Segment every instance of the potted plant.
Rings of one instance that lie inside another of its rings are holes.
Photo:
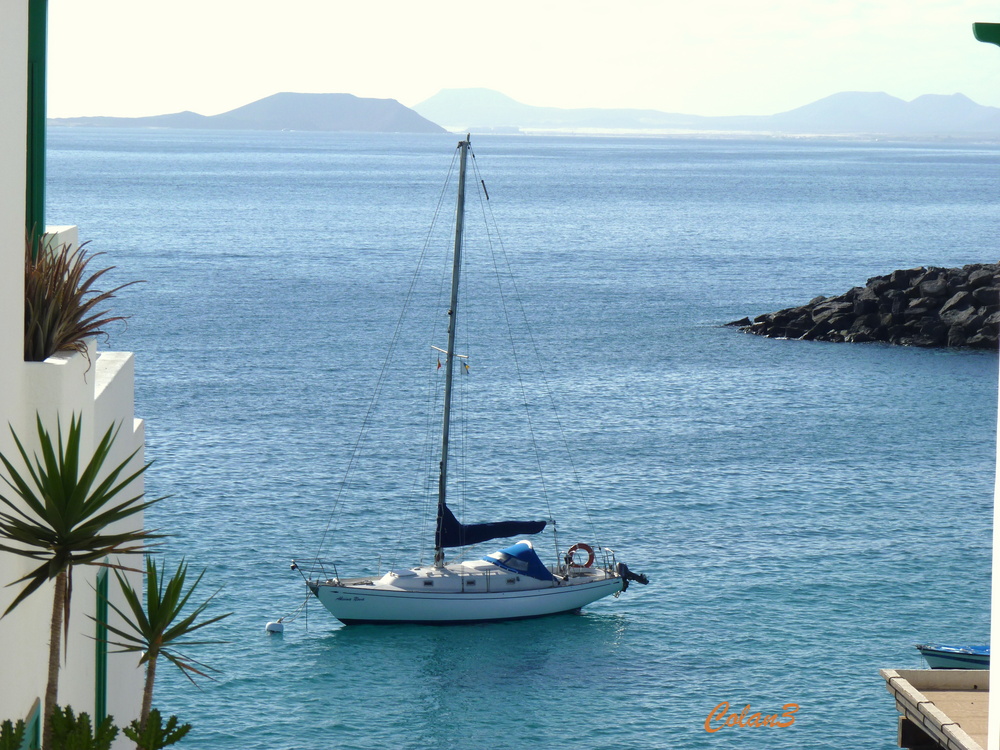
[[[114,316],[98,308],[123,288],[139,282],[132,281],[107,291],[99,291],[93,287],[113,266],[89,274],[87,265],[100,254],[88,255],[87,242],[74,245],[67,243],[55,247],[43,237],[35,243],[27,241],[25,253],[25,313],[24,360],[31,362],[41,362],[60,350],[75,350],[87,355],[86,338],[106,333],[104,327],[113,322],[125,320],[124,316]]]

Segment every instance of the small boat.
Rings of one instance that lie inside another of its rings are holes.
[[[990,649],[988,645],[959,646],[937,644],[919,644],[915,646],[921,653],[931,669],[963,669],[988,670],[990,665]]]
[[[375,576],[341,577],[335,564],[318,563],[306,572],[294,562],[292,567],[300,570],[310,592],[343,624],[421,623],[436,624],[489,622],[537,617],[575,611],[600,599],[626,590],[630,581],[647,584],[647,576],[631,572],[625,564],[617,560],[614,551],[596,544],[579,543],[571,545],[554,565],[544,565],[530,540],[523,539],[482,557],[446,562],[444,551],[476,545],[496,539],[528,537],[545,530],[548,520],[462,523],[448,505],[448,476],[453,377],[456,369],[468,367],[456,350],[467,163],[471,140],[459,141],[458,191],[451,268],[450,304],[447,313],[447,347],[439,348],[438,369],[444,367],[443,409],[440,461],[437,467],[436,510],[433,564],[393,570]]]

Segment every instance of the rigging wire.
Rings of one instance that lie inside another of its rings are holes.
[[[442,366],[440,354],[443,350],[431,345],[431,351],[435,353],[429,363],[426,380],[424,437],[420,465],[423,469],[414,479],[415,494],[423,500],[420,522],[419,538],[425,538],[436,532],[438,492],[438,473],[440,457],[438,452],[440,448],[443,395],[443,382],[439,376]],[[437,273],[438,282],[434,309],[447,309],[449,304],[451,270],[451,261],[448,252],[441,255],[441,267]],[[441,318],[435,317],[430,334],[430,341],[437,341],[441,330]],[[418,564],[423,565],[427,547],[423,544],[418,551]],[[401,524],[400,541],[402,547],[402,535],[412,536],[412,530]]]
[[[414,294],[417,282],[431,243],[431,238],[445,199],[446,190],[458,158],[457,150],[453,156],[446,179],[442,187],[426,237],[418,259],[417,266],[412,275],[404,299],[402,309],[394,327],[387,354],[382,364],[369,405],[362,423],[362,427],[349,459],[347,468],[334,500],[334,505],[318,546],[316,557],[317,561],[326,542],[334,523],[345,491],[350,485],[352,474],[368,435],[375,409],[385,384],[390,362],[401,334],[405,318]]]
[[[479,170],[475,152],[469,147],[471,162],[477,181],[477,192],[486,232],[486,238],[501,303],[501,310],[514,363],[520,394],[547,513],[555,532],[555,524],[534,423],[531,416],[523,372],[514,342],[511,314],[503,284],[504,275],[513,291],[513,297],[538,367],[541,391],[549,402],[555,425],[569,460],[574,486],[581,501],[596,541],[596,526],[591,509],[582,490],[579,472],[570,452],[565,431],[556,409],[554,397],[540,366],[542,361],[537,343],[530,327],[522,298],[513,273],[510,257],[503,242],[485,183]],[[456,150],[440,193],[418,261],[404,296],[402,309],[394,327],[387,353],[376,380],[375,388],[342,480],[336,494],[332,511],[321,538],[316,557],[317,562],[327,539],[337,528],[334,524],[345,493],[351,486],[361,452],[368,439],[377,405],[386,384],[389,366],[400,338],[420,275],[427,259],[432,237],[440,216],[448,187],[454,173],[459,154]],[[415,483],[424,485],[425,508],[424,519],[436,518],[436,485],[433,469],[433,449],[434,409],[427,408],[426,437],[422,460],[429,469]],[[462,516],[468,487],[468,471],[465,453],[469,439],[467,418],[461,424],[460,475]],[[441,378],[431,377],[428,389],[429,401],[436,402]],[[464,382],[460,378],[459,411],[466,413],[466,400]],[[441,298],[447,274],[441,274],[437,300]],[[460,316],[460,322],[468,335],[467,316]],[[433,512],[426,512],[427,505],[433,505]]]
[[[501,308],[506,325],[506,330],[515,367],[521,399],[524,410],[538,473],[549,519],[553,517],[544,474],[542,470],[540,455],[533,422],[528,405],[527,391],[522,373],[521,365],[513,339],[513,330],[506,296],[503,292],[503,285],[500,268],[497,264],[497,257],[489,222],[486,215],[486,207],[488,200],[484,202],[482,193],[479,193],[480,205],[487,231],[487,239],[501,303]],[[499,240],[499,233],[497,229],[497,236],[503,257],[507,264],[507,272],[513,285],[513,278],[508,258],[502,244]],[[473,167],[481,185],[485,186],[485,182],[480,176],[476,159],[473,152]],[[520,298],[515,285],[515,300],[521,309],[522,315],[526,320]]]
[[[480,195],[480,205],[487,228],[487,235],[492,255],[494,252],[492,235],[488,229],[492,225],[503,262],[514,293],[513,297],[522,320],[535,360],[539,365],[539,379],[542,391],[549,401],[552,415],[561,441],[565,449],[573,479],[573,485],[584,508],[593,538],[597,541],[596,525],[593,514],[582,488],[579,472],[570,450],[568,440],[556,406],[554,396],[540,365],[542,361],[537,342],[532,332],[512,267],[509,255],[503,242],[499,229],[478,164],[475,154],[470,147],[471,159],[474,172],[486,195],[486,201]],[[532,441],[541,474],[540,458],[530,417],[521,370],[512,341],[510,346],[515,352],[515,365],[526,411]],[[507,333],[512,336],[512,327],[510,323],[505,295],[501,294],[504,316],[507,320]],[[549,516],[555,526],[543,476],[542,482],[543,492]],[[496,272],[499,286],[500,273],[498,268]]]
[[[461,477],[460,512],[460,521],[465,523],[465,509],[468,498],[468,489],[470,485],[469,476],[468,447],[471,439],[470,435],[471,419],[465,415],[470,415],[469,406],[470,399],[468,393],[471,387],[467,371],[464,366],[460,371],[458,380],[459,412],[464,417],[460,422],[460,435],[461,443],[459,453],[459,472]],[[464,327],[465,354],[467,363],[471,354],[470,343],[472,339],[470,332],[470,316],[466,314],[459,317],[459,325]],[[471,310],[471,295],[467,293],[465,297],[465,311]],[[464,265],[468,263],[469,253],[465,252],[462,259]],[[468,273],[463,269],[464,276],[468,279]],[[463,547],[463,557],[468,555]],[[470,285],[466,284],[467,291]]]

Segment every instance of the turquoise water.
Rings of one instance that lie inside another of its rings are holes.
[[[592,527],[570,488],[568,464],[558,465],[546,499],[565,543],[597,537],[653,582],[570,615],[525,622],[459,627],[343,627],[313,603],[276,639],[263,634],[264,623],[297,610],[305,590],[288,561],[316,555],[457,137],[84,130],[50,130],[48,224],[73,223],[116,270],[113,281],[146,280],[120,294],[119,309],[132,317],[102,348],[136,351],[136,413],[147,421],[148,493],[173,496],[150,512],[148,523],[174,532],[166,553],[206,567],[208,591],[222,585],[217,610],[235,612],[215,632],[230,643],[202,648],[198,657],[221,671],[201,690],[164,668],[155,703],[195,725],[183,747],[213,750],[557,746],[727,748],[895,747],[895,711],[877,669],[922,667],[914,642],[988,642],[991,517],[997,406],[996,354],[764,340],[721,327],[726,322],[837,293],[897,268],[997,261],[999,148],[968,145],[682,139],[476,137],[472,142],[518,282],[593,519]],[[409,520],[414,443],[402,428],[380,443],[382,464],[361,485],[323,556],[370,571],[388,564],[378,553],[430,543]],[[791,727],[705,731],[705,718],[722,702],[770,714],[797,703]],[[521,494],[518,479],[499,475],[496,462],[487,468],[486,512]],[[513,419],[485,424],[489,438],[515,445]],[[472,383],[488,380],[490,350],[474,352]]]

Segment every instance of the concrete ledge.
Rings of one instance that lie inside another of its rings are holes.
[[[944,750],[982,750],[986,743],[987,719],[989,696],[989,672],[984,670],[898,670],[884,669],[879,672],[886,681],[887,690],[893,695],[897,709],[902,716],[898,741],[900,747],[924,747],[913,734],[921,735]]]

